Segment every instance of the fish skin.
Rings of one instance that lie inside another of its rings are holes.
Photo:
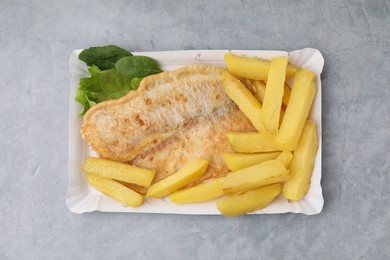
[[[163,179],[172,174],[189,162],[195,159],[202,158],[209,160],[209,166],[204,176],[192,184],[196,184],[208,179],[224,176],[229,172],[221,154],[232,150],[224,134],[229,131],[251,132],[255,130],[249,121],[224,91],[221,80],[224,68],[211,66],[197,65],[190,65],[173,71],[164,72],[150,76],[144,79],[137,90],[129,92],[126,96],[116,100],[105,101],[94,106],[86,113],[81,129],[81,135],[90,145],[100,157],[111,160],[129,163],[140,167],[156,169],[157,173],[153,183]],[[145,194],[145,188],[129,184],[129,188]]]

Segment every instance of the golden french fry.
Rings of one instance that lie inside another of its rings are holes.
[[[224,180],[223,191],[226,194],[232,194],[238,192],[245,191],[258,188],[264,186],[285,181],[290,177],[284,165],[281,161],[275,160],[269,160],[264,162],[236,171],[230,173],[226,176]]]
[[[107,178],[101,177],[91,174],[87,173],[87,177],[89,184],[104,194],[123,203],[128,206],[133,207],[137,207],[143,204],[143,196],[130,189],[114,180]]]
[[[223,74],[222,81],[223,86],[228,96],[237,104],[239,108],[245,115],[259,132],[266,133],[266,131],[260,119],[261,109],[261,105],[259,101],[252,94],[239,80],[234,78],[229,72],[225,71]]]
[[[251,80],[252,86],[255,91],[255,95],[261,103],[262,104],[263,104],[264,96],[265,95],[266,83],[265,83],[262,81],[255,80]],[[284,84],[284,92],[282,102],[282,112],[287,107],[291,93],[291,88],[286,84]]]
[[[249,78],[237,77],[237,79],[241,81],[252,94],[256,93],[255,92],[255,89],[253,85],[252,84],[251,80],[247,79]]]
[[[284,91],[284,85],[286,70],[287,65],[288,61],[286,57],[277,57],[272,59],[267,81],[263,103],[261,117],[263,125],[265,126],[269,133],[274,134],[278,131],[279,125],[280,112],[281,108]]]
[[[173,192],[170,196],[172,202],[181,204],[186,203],[193,203],[202,202],[214,199],[223,195],[223,190],[222,192],[223,184],[223,178],[218,178],[205,183],[198,184],[198,185]]]
[[[267,80],[270,68],[271,62],[267,60],[265,60],[236,55],[230,52],[227,52],[224,57],[229,71],[230,72],[235,75],[255,80]],[[297,70],[297,67],[291,64],[288,64],[286,74],[286,79],[292,78],[295,74]]]
[[[287,151],[283,151],[283,152],[279,154],[279,156],[274,160],[278,160],[280,161],[284,164],[286,169],[288,169],[290,166],[291,162],[293,158],[293,154],[291,152]]]
[[[284,84],[284,92],[282,101],[282,105],[285,110],[287,106],[288,105],[291,94],[291,88],[286,84]]]
[[[264,96],[266,87],[266,84],[262,81],[251,80],[252,85],[255,90],[254,94],[258,100],[262,103],[263,103]],[[285,84],[284,91],[284,93],[282,101],[282,107],[280,111],[279,126],[281,125],[285,112],[285,107],[287,106],[289,99],[291,91],[290,87],[289,86]]]
[[[279,126],[280,126],[283,120],[285,113],[284,109],[281,109],[280,113]]]
[[[254,190],[252,190],[240,195],[234,195],[224,199],[217,201],[217,207],[220,212],[225,216],[237,216],[258,210],[262,209],[266,207],[280,194],[281,190],[281,184],[275,184]]]
[[[143,186],[148,187],[151,183],[156,173],[156,170],[147,169],[138,167],[124,163],[102,159],[103,158],[88,157],[85,161],[82,170],[87,173],[101,177],[103,177],[118,180]]]
[[[286,182],[283,189],[283,193],[286,198],[292,200],[301,200],[308,190],[309,188],[314,166],[318,145],[315,122],[310,120],[307,120],[296,150],[294,152],[294,157],[291,163],[290,170],[290,178]]]
[[[263,102],[265,93],[266,85],[263,81],[255,80],[251,80],[252,85],[256,91],[255,90],[255,95],[262,104]]]
[[[234,75],[231,74],[228,70],[224,70],[222,73],[222,79],[226,79],[239,80],[239,78],[238,78]]]
[[[227,132],[226,135],[229,142],[234,150],[241,153],[252,153],[265,152],[282,151],[276,144],[274,140],[274,135],[257,133],[258,132]]]
[[[314,73],[306,69],[299,69],[295,76],[294,83],[291,93],[290,99],[281,125],[279,131],[275,137],[275,141],[282,150],[291,151],[295,150],[310,110],[317,90],[317,87]]]
[[[150,186],[146,194],[146,197],[151,197],[160,198],[170,194],[171,193],[178,190],[191,183],[199,178],[204,174],[206,170],[208,165],[208,161],[203,159],[199,159],[192,162],[185,166],[175,173],[160,181]]]
[[[262,162],[264,161],[276,159],[281,153],[279,152],[270,152],[268,153],[255,153],[251,154],[237,153],[224,153],[223,155],[227,166],[229,170],[234,171],[242,169]]]

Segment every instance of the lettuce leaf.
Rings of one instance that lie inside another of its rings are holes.
[[[88,110],[91,107],[96,104],[97,94],[97,92],[101,91],[100,84],[100,75],[101,71],[97,66],[93,65],[88,69],[88,70],[90,74],[90,78],[81,78],[80,81],[79,87],[76,94],[75,101],[79,103],[83,106],[83,110],[80,113],[80,115],[84,115]]]

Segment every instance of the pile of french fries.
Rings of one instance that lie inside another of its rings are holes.
[[[237,105],[254,126],[257,132],[230,132],[225,135],[235,153],[223,153],[227,168],[231,171],[227,176],[211,180],[189,188],[183,188],[201,177],[207,169],[208,161],[203,159],[195,160],[169,177],[151,185],[156,172],[127,164],[96,158],[87,158],[83,167],[90,184],[105,194],[131,207],[137,207],[143,204],[143,196],[121,184],[118,181],[136,184],[147,188],[146,197],[161,198],[169,195],[171,201],[178,204],[203,202],[225,196],[216,202],[218,210],[225,216],[237,216],[265,208],[281,193],[286,199],[296,201],[304,197],[309,188],[318,146],[315,122],[307,119],[317,90],[315,74],[309,70],[289,64],[286,57],[277,57],[269,61],[235,55],[229,52],[225,56],[227,69],[222,76],[222,84],[227,94]],[[286,80],[294,78],[292,88],[286,84]]]

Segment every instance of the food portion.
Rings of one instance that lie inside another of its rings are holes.
[[[263,103],[265,93],[266,85],[263,81],[257,80],[252,80],[250,81],[252,86],[254,96],[262,103]]]
[[[281,149],[288,151],[293,151],[296,147],[312,105],[317,89],[315,74],[307,69],[299,69],[294,79],[294,82],[289,102],[279,131],[275,137],[275,141]]]
[[[128,206],[133,207],[137,207],[143,204],[143,196],[130,189],[114,180],[107,178],[99,177],[91,174],[87,174],[88,183],[104,194],[117,200]]]
[[[237,79],[228,72],[224,71],[222,79],[222,84],[227,95],[236,103],[239,108],[251,122],[254,126],[259,132],[267,133],[261,121],[261,114],[262,108],[260,103],[251,93],[241,81]]]
[[[250,80],[251,86],[252,92],[253,90],[253,95],[259,100],[261,104],[263,104],[265,93],[266,87],[266,83],[262,81],[258,80]],[[283,112],[286,108],[288,104],[291,93],[291,89],[288,84],[287,85],[285,82],[284,87],[282,102],[282,108],[281,112]]]
[[[275,141],[275,136],[271,134],[264,134],[257,132],[227,132],[226,136],[229,142],[232,147],[236,152],[245,153],[253,153],[266,152],[281,151],[281,149],[277,145]]]
[[[229,197],[221,200],[217,201],[217,207],[220,212],[225,216],[237,216],[248,213],[265,208],[280,194],[281,190],[281,184],[274,184],[269,186],[249,191],[243,194],[235,195]]]
[[[91,78],[81,80],[78,95],[85,95],[88,105],[81,129],[81,135],[101,158],[86,158],[83,168],[90,184],[105,194],[131,207],[141,206],[144,193],[147,199],[168,197],[175,204],[196,203],[218,199],[216,206],[224,216],[237,216],[265,208],[282,192],[284,197],[290,200],[301,200],[309,188],[318,145],[314,121],[307,120],[317,88],[314,72],[288,64],[287,57],[277,57],[270,61],[236,55],[230,52],[225,55],[227,68],[199,65],[191,65],[171,71],[161,72],[157,62],[147,57],[135,56],[125,50],[106,46],[107,48],[93,48],[83,51],[80,56],[90,67]],[[104,102],[99,103],[89,100],[91,89],[100,94],[97,84],[106,97],[97,99]],[[287,85],[286,78],[294,81],[292,88]],[[127,91],[117,86],[135,86]]]
[[[84,62],[89,66],[95,65],[101,70],[106,70],[115,68],[115,63],[122,58],[129,56],[134,56],[130,52],[124,49],[114,45],[107,45],[109,46],[93,47],[89,48],[82,51],[79,55],[79,59]]]
[[[266,88],[264,96],[263,105],[261,112],[261,119],[264,126],[265,126],[269,133],[274,134],[278,131],[280,114],[284,92],[284,86],[286,71],[288,60],[284,57],[278,57],[273,59],[272,59],[267,81]]]
[[[294,157],[291,163],[290,170],[290,178],[286,182],[283,189],[283,194],[287,199],[294,200],[301,200],[308,190],[314,167],[315,160],[318,148],[318,144],[316,130],[315,122],[311,120],[307,120],[301,136],[297,147],[294,153]]]
[[[289,169],[291,162],[293,158],[293,154],[291,152],[287,151],[284,151],[279,154],[279,156],[274,160],[278,160],[284,164],[286,169]]]
[[[171,194],[170,198],[172,202],[180,204],[189,203],[194,203],[208,201],[219,197],[224,195],[223,190],[223,186],[224,176],[204,183],[199,184],[195,186],[179,190]]]
[[[164,197],[177,190],[184,187],[198,179],[203,175],[206,170],[208,165],[208,161],[203,159],[199,159],[192,162],[185,166],[175,173],[164,179],[150,186],[146,194],[146,197],[150,197],[159,198]]]
[[[224,58],[228,68],[229,72],[237,76],[243,77],[254,80],[268,80],[268,74],[270,69],[271,63],[270,61],[257,58],[253,58],[249,57],[236,55],[230,52],[226,53]],[[292,65],[293,64],[288,64],[286,71],[286,79],[292,78],[295,74],[297,70],[296,66]]]
[[[88,157],[85,161],[83,167],[83,171],[95,176],[108,178],[135,184],[146,187],[149,187],[151,183],[155,176],[156,172],[154,169],[147,169],[138,167],[124,163],[112,161],[100,158]]]
[[[290,177],[283,163],[277,160],[270,160],[245,168],[229,173],[224,179],[223,192],[226,194],[231,194],[239,192],[246,191],[254,189],[275,183],[284,182]]]
[[[289,101],[291,94],[291,89],[285,82],[284,87],[284,92],[282,100],[283,109],[285,110],[289,102]]]
[[[254,165],[260,163],[264,161],[276,159],[281,153],[282,152],[270,152],[266,153],[254,153],[250,154],[246,153],[225,153],[223,154],[225,161],[226,164],[230,171],[234,171]]]

